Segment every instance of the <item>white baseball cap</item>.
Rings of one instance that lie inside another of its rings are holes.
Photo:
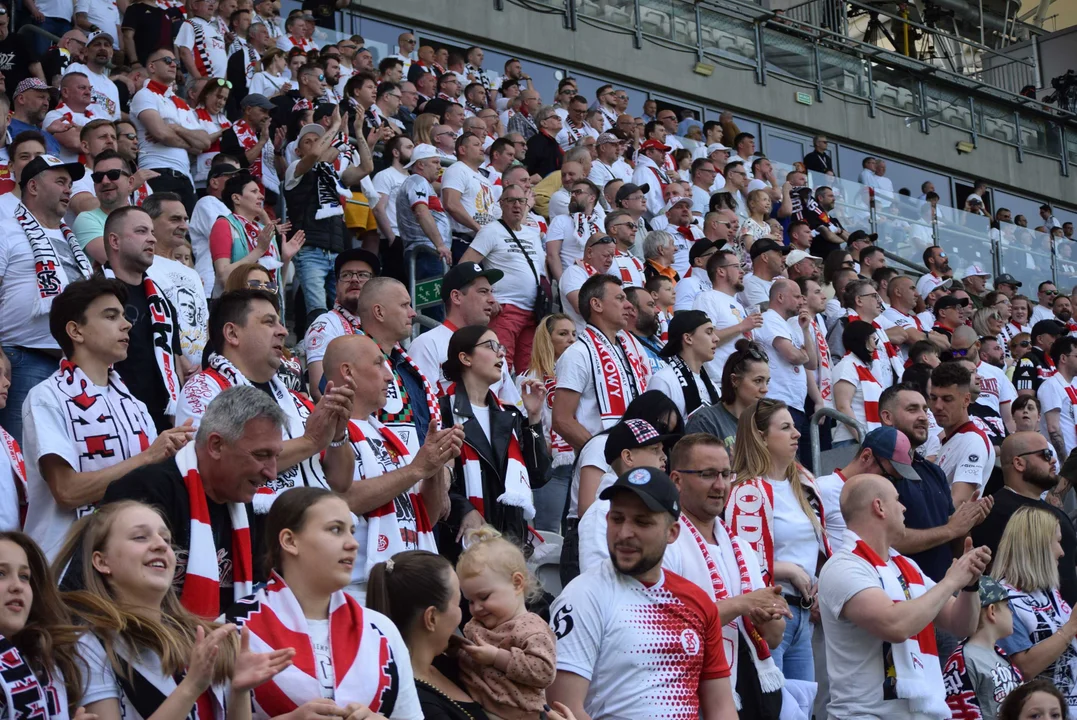
[[[791,267],[805,259],[810,259],[820,261],[823,259],[800,249],[794,249],[785,257],[785,263],[786,267]]]
[[[717,151],[731,152],[731,148],[727,147],[720,143],[712,143],[706,147],[706,155],[708,156]]]
[[[326,131],[324,127],[316,123],[310,123],[303,126],[299,132],[297,140],[302,139],[305,135],[313,133],[320,137],[324,136]]]
[[[991,273],[984,269],[978,264],[971,264],[966,270],[963,277],[981,276],[986,277],[990,277]]]
[[[432,145],[426,143],[422,143],[417,145],[413,148],[411,160],[405,165],[405,169],[412,167],[418,161],[427,159],[440,157],[438,150]]]

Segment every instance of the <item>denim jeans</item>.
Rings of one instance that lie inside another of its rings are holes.
[[[809,611],[791,603],[789,608],[793,615],[793,619],[787,619],[783,639],[779,648],[772,650],[772,656],[776,664],[787,678],[809,681],[815,681],[815,674],[811,640],[813,631]]]
[[[798,443],[798,458],[801,464],[810,472],[814,472],[812,456],[808,417],[804,411],[790,407],[788,408],[793,420],[796,428],[801,434]]]
[[[296,279],[300,284],[305,300],[308,323],[328,310],[327,298],[335,298],[335,283],[334,264],[337,254],[323,249],[305,245],[293,258],[296,268]]]
[[[417,252],[411,251],[405,253],[405,265],[408,269],[410,280],[411,266],[411,258],[415,256],[415,275],[414,280],[417,284],[425,280],[443,277],[445,268],[441,258],[426,252]],[[422,314],[438,322],[443,322],[445,318],[445,309],[443,304],[435,304],[420,309]]]
[[[22,440],[22,409],[26,396],[33,387],[42,382],[55,373],[59,366],[59,361],[46,354],[8,345],[4,347],[4,352],[11,364],[11,380],[6,407],[0,411],[0,425],[21,444]]]
[[[571,482],[573,464],[566,464],[550,470],[547,484],[533,491],[536,514],[533,522],[536,530],[561,533],[562,519],[566,500]]]

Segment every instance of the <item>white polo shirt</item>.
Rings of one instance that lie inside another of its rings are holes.
[[[163,168],[173,170],[184,175],[193,182],[190,157],[186,149],[172,147],[154,142],[149,136],[146,127],[140,118],[141,113],[150,110],[156,111],[164,122],[180,126],[190,130],[200,130],[201,125],[194,111],[182,100],[176,96],[170,87],[166,87],[155,81],[151,81],[135,94],[131,101],[129,114],[135,125],[139,140],[139,167],[158,170]]]
[[[970,419],[943,442],[936,463],[942,468],[951,484],[962,482],[977,485],[982,492],[994,467],[995,453],[986,433],[979,424],[979,418]]]

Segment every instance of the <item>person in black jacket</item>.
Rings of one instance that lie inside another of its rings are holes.
[[[529,174],[544,177],[561,168],[564,153],[556,138],[562,127],[562,123],[553,106],[545,106],[535,114],[535,122],[539,128],[539,132],[530,137],[527,142],[526,163]]]
[[[453,384],[441,401],[442,423],[463,425],[465,438],[461,455],[455,462],[450,496],[451,506],[448,526],[457,531],[455,537],[457,543],[466,531],[487,523],[520,545],[528,544],[528,523],[535,515],[532,490],[545,484],[550,464],[549,454],[542,434],[541,411],[546,392],[544,384],[534,379],[522,381],[521,392],[526,418],[517,407],[501,405],[491,387],[501,382],[505,353],[494,332],[484,326],[474,325],[458,329],[449,341],[447,359],[443,365],[444,376]]]
[[[828,143],[826,136],[820,135],[813,136],[813,151],[805,155],[804,160],[804,165],[808,171],[824,174],[829,171],[834,171],[833,161],[829,153],[827,153]]]

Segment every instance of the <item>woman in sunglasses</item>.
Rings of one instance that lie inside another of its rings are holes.
[[[220,137],[232,124],[226,116],[224,111],[233,83],[222,78],[207,78],[197,94],[194,110],[202,129],[208,133],[211,143],[208,149],[197,156],[194,165],[194,180],[196,188],[202,189],[206,187],[209,170],[213,159],[220,151]]]
[[[541,411],[546,392],[545,384],[536,379],[523,380],[519,385],[526,415],[514,406],[502,406],[490,388],[500,381],[506,353],[494,332],[483,326],[471,325],[455,331],[448,344],[447,360],[443,364],[444,375],[451,384],[441,399],[441,413],[446,425],[455,424],[464,427],[465,440],[460,457],[454,462],[452,484],[450,491],[451,507],[448,525],[457,531],[455,537],[458,543],[467,530],[475,529],[487,523],[521,546],[528,543],[527,527],[535,515],[533,490],[546,484],[550,463],[542,428]]]
[[[1030,352],[1032,343],[1030,332],[1022,332],[1013,336],[1007,346],[1013,361],[1013,365],[1008,368],[1007,373],[1008,377],[1012,380],[1013,372],[1016,364]]]

